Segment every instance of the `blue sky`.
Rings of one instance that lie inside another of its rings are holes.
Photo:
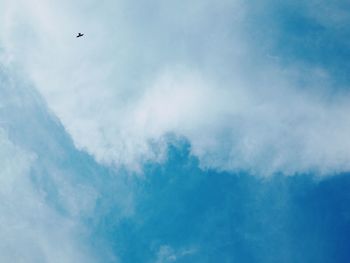
[[[345,1],[249,1],[234,0],[212,1],[112,1],[0,0],[0,166],[0,262],[144,262],[148,263],[195,262],[348,262],[350,238],[350,176],[350,121],[349,66],[347,62],[350,57],[350,5]],[[86,33],[83,38],[75,39],[76,32]]]

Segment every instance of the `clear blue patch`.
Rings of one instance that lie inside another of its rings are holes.
[[[154,262],[157,251],[163,244],[178,250],[188,247],[196,247],[196,252],[179,258],[177,262],[348,262],[350,258],[348,246],[350,242],[350,196],[349,192],[350,178],[347,174],[319,182],[314,181],[310,176],[285,177],[277,176],[270,179],[263,179],[242,174],[217,173],[213,171],[203,171],[198,168],[198,162],[187,154],[189,146],[185,144],[180,148],[172,147],[169,152],[170,156],[166,165],[149,165],[146,169],[146,178],[138,180],[136,215],[117,224],[112,217],[99,219],[104,222],[96,230],[96,234],[106,239],[122,262]]]

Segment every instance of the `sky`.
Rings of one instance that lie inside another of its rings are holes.
[[[92,262],[198,263],[229,262],[349,262],[350,258],[350,87],[349,68],[350,50],[350,4],[345,0],[276,1],[210,0],[176,1],[76,0],[0,0],[0,167],[0,262]],[[76,38],[78,32],[84,33],[84,37]]]

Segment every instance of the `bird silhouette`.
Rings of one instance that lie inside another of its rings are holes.
[[[83,36],[85,34],[79,33],[78,34],[76,37],[78,38]]]

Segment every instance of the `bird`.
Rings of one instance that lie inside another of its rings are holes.
[[[77,33],[79,34],[75,37],[78,38],[83,36],[85,35],[81,33]]]

